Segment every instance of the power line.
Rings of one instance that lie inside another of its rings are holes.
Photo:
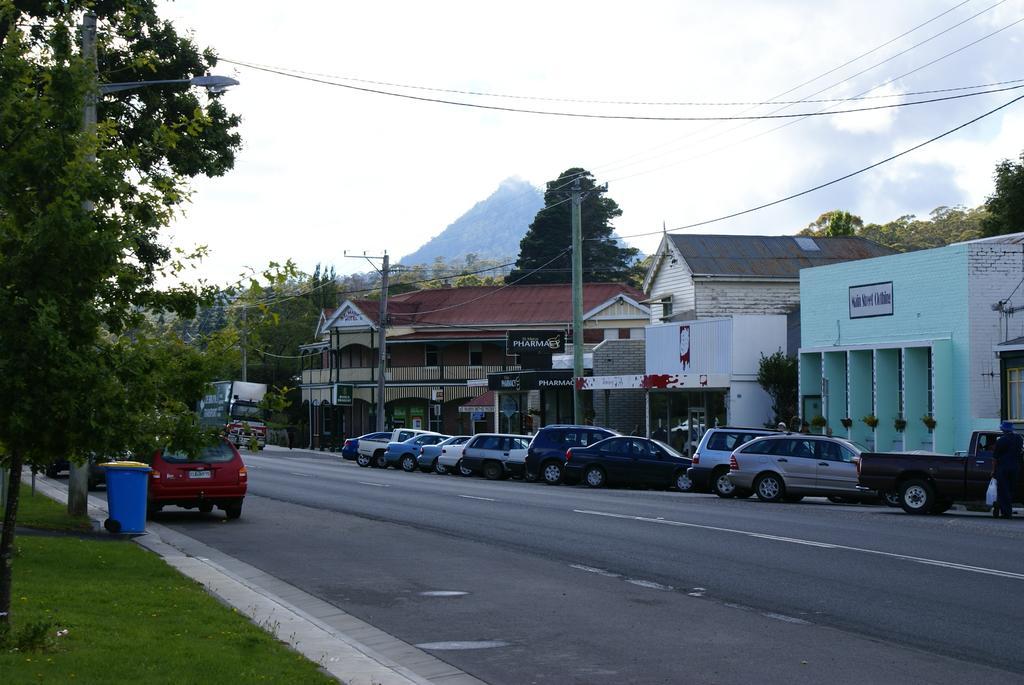
[[[991,90],[937,97],[922,100],[839,110],[824,109],[813,112],[803,112],[782,114],[776,113],[791,105],[780,108],[768,114],[700,116],[664,116],[625,114],[612,114],[538,110],[424,97],[351,85],[309,76],[286,72],[279,69],[224,59],[223,61],[240,66],[278,75],[347,89],[425,102],[512,113],[577,118],[611,120],[652,121],[748,121],[771,119],[791,119],[815,116],[828,116],[897,108],[971,97],[1024,87],[1017,85]]]
[[[657,231],[628,235],[619,237],[628,238],[655,235],[698,227],[755,212],[808,194],[840,182],[875,168],[903,156],[950,135],[1024,99],[1024,94],[1007,102],[972,119],[927,140],[872,164],[829,181],[779,199],[740,211],[710,219],[679,226],[667,231]]]
[[[959,47],[917,67],[859,92],[855,96],[859,96],[890,84],[933,65],[1017,25],[1024,21],[1023,17],[966,44]],[[761,137],[800,122],[803,119],[794,119],[747,137],[666,165],[611,179],[613,181],[619,181],[654,172],[689,161],[700,158]],[[699,143],[707,142],[722,135],[747,126],[750,122],[745,122],[697,142]],[[641,162],[633,162],[617,167],[622,168],[635,165]],[[838,81],[833,87],[842,83]]]

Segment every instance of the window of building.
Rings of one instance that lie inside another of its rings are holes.
[[[482,358],[483,356],[482,343],[469,343],[469,366],[479,366],[483,364]]]
[[[425,366],[438,366],[440,362],[439,348],[435,345],[425,345]]]
[[[1019,421],[1024,420],[1024,368],[1019,367],[1015,368],[1007,368],[1007,410],[1008,414],[1007,419],[1011,421]]]

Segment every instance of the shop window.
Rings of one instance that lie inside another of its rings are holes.
[[[483,354],[482,343],[469,343],[469,366],[479,366],[483,364]]]
[[[425,366],[438,366],[440,357],[439,348],[435,345],[425,345]]]
[[[1007,419],[1011,421],[1020,421],[1024,420],[1024,368],[1018,367],[1016,368],[1008,368],[1006,373],[1007,383],[1007,410],[1008,414]]]

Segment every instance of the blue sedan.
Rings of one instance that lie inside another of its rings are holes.
[[[599,488],[611,484],[633,485],[660,488],[673,487],[682,492],[692,492],[693,485],[686,473],[691,464],[690,460],[665,443],[640,437],[611,437],[586,447],[575,447],[567,450],[564,471],[564,477],[567,482],[582,482],[593,488]]]
[[[407,472],[413,472],[417,467],[416,460],[419,454],[420,448],[426,445],[433,445],[448,438],[450,436],[433,433],[422,433],[402,442],[389,442],[387,448],[377,464],[380,468],[386,468],[390,466],[398,467]]]

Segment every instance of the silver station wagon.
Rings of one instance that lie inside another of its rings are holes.
[[[858,478],[856,463],[863,448],[847,440],[832,437],[797,434],[783,434],[757,438],[736,449],[730,457],[730,469],[728,477],[735,487],[754,491],[758,498],[767,502],[797,502],[805,496],[816,496],[862,500],[865,494],[857,490]]]

